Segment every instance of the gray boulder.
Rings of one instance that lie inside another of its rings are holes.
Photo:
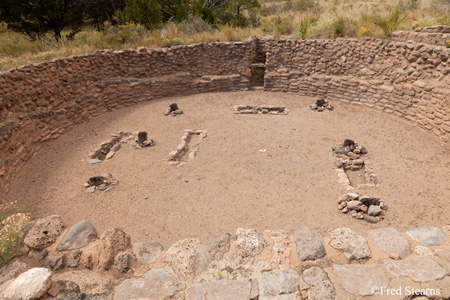
[[[302,261],[309,260],[315,260],[324,257],[326,254],[325,249],[323,243],[323,237],[321,233],[316,229],[309,227],[300,227],[295,232],[295,239],[299,256]]]
[[[154,262],[158,259],[160,255],[163,250],[163,246],[158,242],[152,241],[151,242],[139,243],[133,244],[132,247],[133,252],[135,255],[137,262],[142,265],[148,265]]]
[[[361,236],[357,234],[352,230],[348,228],[340,228],[333,230],[330,236],[330,245],[335,248],[343,252],[347,257],[350,260],[356,259],[357,260],[369,258],[371,257],[371,253],[368,245],[366,240]]]
[[[236,244],[237,248],[238,255],[239,255],[245,258],[248,257],[252,257],[257,255],[261,253],[264,249],[266,245],[264,238],[262,234],[253,229],[248,229],[238,228],[236,232],[237,238]]]
[[[45,268],[33,268],[24,273],[23,273],[10,283],[6,289],[1,295],[0,299],[8,300],[27,299],[38,299],[44,296],[50,288],[52,275],[51,271]]]
[[[86,246],[93,240],[97,238],[97,232],[95,228],[89,221],[85,220],[81,220],[81,221],[72,226],[69,231],[65,236],[61,243],[57,246],[57,251],[72,250],[82,248]]]
[[[37,250],[41,250],[54,243],[58,237],[59,237],[66,227],[62,220],[60,216],[53,215],[42,219],[39,219],[36,223],[30,230],[25,237],[24,242],[29,248]]]

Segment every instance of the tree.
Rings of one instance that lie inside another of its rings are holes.
[[[148,29],[152,29],[159,25],[162,21],[161,7],[156,0],[125,0],[125,7],[123,11],[127,21],[131,21],[142,24]]]
[[[97,30],[104,30],[104,23],[107,21],[112,24],[116,23],[117,12],[119,12],[123,10],[125,6],[125,0],[85,0],[85,17],[88,21],[92,23]]]
[[[26,34],[32,39],[36,39],[48,32],[52,31],[56,41],[60,41],[62,37],[61,33],[64,28],[71,27],[72,30],[70,36],[72,36],[78,32],[83,22],[83,3],[79,0],[0,0],[0,21],[5,22],[10,29]]]

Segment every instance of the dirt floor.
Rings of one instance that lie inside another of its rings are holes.
[[[449,226],[450,214],[448,203],[450,196],[450,151],[433,136],[392,116],[361,106],[334,103],[335,111],[313,112],[309,107],[315,99],[291,94],[252,92],[205,94],[163,99],[108,113],[77,127],[57,140],[44,144],[39,151],[24,167],[19,178],[15,180],[7,201],[17,200],[21,208],[36,218],[54,214],[61,215],[69,227],[83,218],[91,221],[100,234],[109,227],[120,227],[130,234],[133,242],[156,240],[166,247],[178,240],[191,237],[207,242],[223,231],[234,233],[238,227],[263,229],[284,229],[292,232],[300,226],[316,226],[326,232],[339,227],[350,227],[361,233],[371,229],[391,226],[401,230],[417,226]],[[334,159],[329,152],[331,146],[349,137],[364,145],[368,150],[367,160],[383,180],[380,187],[364,191],[369,195],[381,197],[388,205],[386,218],[376,224],[370,224],[337,211],[337,198],[344,191],[335,171]],[[139,150],[133,149],[130,144],[124,144],[112,159],[96,164],[86,163],[88,153],[118,131],[146,131],[155,142],[155,146]],[[208,131],[208,136],[201,142],[197,156],[183,165],[170,165],[162,160],[179,144],[184,129],[200,129]],[[287,105],[290,115],[233,115],[234,104],[255,104]],[[120,183],[108,192],[87,193],[83,184],[88,178],[110,172]],[[173,102],[178,103],[184,114],[176,117],[164,116],[163,112]]]

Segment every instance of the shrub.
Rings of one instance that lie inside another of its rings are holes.
[[[446,40],[444,43],[447,48],[450,48],[450,40]]]
[[[393,8],[387,10],[390,12],[384,16],[379,13],[373,14],[371,17],[371,21],[376,25],[382,29],[385,38],[389,38],[392,33],[396,30],[400,24],[406,21],[407,17],[401,4],[399,4]]]
[[[301,39],[306,39],[307,34],[309,25],[309,18],[307,17],[301,17],[300,23],[300,27],[299,32]]]
[[[125,15],[125,20],[131,23],[135,22],[144,25],[148,29],[152,29],[158,26],[162,21],[161,8],[159,4],[156,0],[125,0],[125,7],[123,11],[124,17]]]
[[[12,202],[8,204],[0,204],[0,266],[7,263],[11,259],[18,253],[21,244],[23,240],[23,230],[27,223],[30,217],[27,215],[22,213],[18,213],[18,208],[16,202]]]
[[[147,30],[142,26],[138,24],[130,23],[125,23],[124,25],[112,26],[108,24],[105,26],[104,35],[107,42],[111,47],[115,48],[121,45],[128,44],[133,44],[139,41],[143,36],[147,34]]]

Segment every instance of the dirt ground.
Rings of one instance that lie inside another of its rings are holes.
[[[450,224],[450,210],[447,203],[450,198],[450,150],[429,133],[394,117],[362,106],[334,103],[335,110],[320,113],[311,111],[309,106],[316,99],[294,95],[257,91],[251,92],[202,94],[185,97],[167,98],[104,114],[87,123],[78,126],[57,140],[47,142],[25,166],[14,183],[7,200],[17,200],[22,210],[37,218],[53,214],[61,215],[69,227],[83,218],[91,221],[100,234],[109,227],[120,227],[130,234],[133,242],[155,240],[161,242],[166,248],[175,241],[190,237],[199,238],[203,243],[211,240],[222,231],[233,233],[238,227],[259,229],[284,229],[292,232],[300,226],[315,226],[327,232],[339,227],[350,227],[361,233],[373,228],[392,227],[402,230],[417,226],[442,226]],[[349,137],[365,146],[369,152],[366,159],[383,180],[379,188],[373,188],[364,192],[381,198],[389,205],[385,219],[376,224],[370,224],[339,212],[336,201],[344,188],[338,181],[333,158],[329,153],[331,146]],[[124,144],[114,157],[99,164],[86,163],[88,153],[118,131],[146,131],[155,142],[155,146],[140,150],[133,149],[129,144]],[[197,156],[183,165],[170,165],[162,161],[179,143],[184,129],[200,129],[208,131],[208,135],[202,142]],[[290,115],[235,115],[232,110],[235,104],[255,104],[287,105]],[[87,193],[83,184],[88,178],[110,172],[120,183],[108,192]],[[164,116],[163,112],[174,101],[185,111],[181,117]]]

